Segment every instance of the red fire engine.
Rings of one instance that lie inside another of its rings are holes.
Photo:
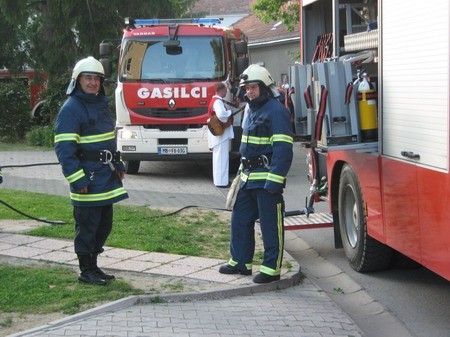
[[[302,0],[300,5],[302,56],[305,61],[289,68],[295,89],[296,119],[298,136],[304,138],[310,164],[311,196],[314,201],[325,200],[329,202],[336,247],[343,247],[352,267],[361,272],[380,270],[388,267],[393,254],[400,252],[450,281],[450,214],[449,97],[450,71],[449,21],[450,6],[447,0],[414,1],[388,0],[351,1],[347,0]]]
[[[41,98],[41,93],[45,90],[46,86],[46,82],[47,78],[45,74],[41,72],[36,72],[35,70],[29,69],[19,72],[12,72],[6,69],[0,69],[0,81],[15,81],[19,80],[23,82],[25,86],[29,87],[30,93],[30,101],[31,115],[35,117],[39,116],[39,110],[43,102]]]
[[[123,38],[120,45],[116,94],[116,119],[118,147],[122,153],[128,173],[137,173],[141,161],[168,160],[185,160],[211,158],[211,152],[208,147],[207,136],[208,102],[214,94],[214,83],[230,80],[237,83],[239,75],[248,65],[246,36],[239,30],[220,27],[220,19],[133,19],[127,18]],[[101,60],[108,74],[112,62],[108,57],[112,51],[110,43],[101,43],[100,48]],[[233,143],[231,156],[232,160],[239,160],[238,153],[241,132],[239,126],[240,118],[235,118],[235,139]]]

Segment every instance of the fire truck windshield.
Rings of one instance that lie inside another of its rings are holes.
[[[162,45],[166,37],[156,37],[133,39],[129,39],[124,42],[121,61],[119,81],[124,82],[134,81],[161,82],[178,80],[183,81],[190,81],[194,80],[198,81],[219,80],[224,79],[226,74],[225,63],[225,55],[223,43],[221,37],[213,36],[177,36],[180,43],[179,48],[177,53],[172,53]]]

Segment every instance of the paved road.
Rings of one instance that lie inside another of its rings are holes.
[[[389,311],[393,313],[418,337],[450,337],[450,282],[437,275],[425,268],[417,268],[409,269],[395,268],[375,273],[362,274],[354,271],[349,265],[343,251],[334,249],[332,233],[328,230],[317,229],[309,231],[302,231],[301,238],[310,245],[318,254],[341,270],[364,288],[369,295],[384,305]],[[359,325],[364,329],[363,322]]]
[[[323,308],[318,307],[313,310],[314,314],[308,313],[297,314],[302,307],[312,305],[315,300],[310,301],[294,288],[275,293],[257,295],[250,298],[237,298],[233,301],[228,302],[228,306],[236,305],[235,312],[243,311],[240,316],[249,318],[255,314],[263,321],[271,321],[265,327],[266,335],[276,336],[275,330],[284,336],[358,336],[363,335],[359,327],[363,326],[364,336],[413,336],[407,328],[382,305],[371,298],[364,289],[339,269],[322,258],[301,239],[297,233],[287,232],[286,249],[299,263],[308,276],[306,285],[311,285],[316,291],[318,301],[328,301]],[[212,183],[209,163],[163,162],[142,163],[139,175],[129,175],[125,181],[125,186],[131,197],[125,203],[130,204],[177,208],[193,205],[215,208],[223,208],[227,190],[215,188]],[[58,165],[48,165],[29,168],[4,169],[5,182],[1,187],[67,196],[68,187]],[[305,197],[308,193],[308,186],[305,179],[306,165],[301,151],[296,147],[293,167],[289,175],[285,195],[287,211],[303,207]],[[0,165],[40,163],[54,163],[56,159],[52,151],[40,151],[36,152],[0,152]],[[216,324],[214,330],[200,330],[179,331],[179,336],[208,335],[215,336],[244,335],[240,324],[234,325],[239,315],[227,320],[228,325]],[[260,323],[254,319],[248,322],[249,336],[258,335],[254,327]],[[223,306],[221,301],[202,303],[211,308],[212,312]],[[341,318],[349,321],[350,326],[327,326],[335,320],[341,322]],[[124,311],[131,310],[130,316],[147,317],[153,314],[140,314],[134,311],[137,307],[133,307]],[[305,317],[311,318],[315,327],[309,330],[308,323],[298,325],[300,321],[304,321]],[[329,298],[339,294],[335,300],[346,310],[341,311]],[[128,332],[123,336],[152,336],[141,331],[135,334]],[[122,336],[116,332],[109,334],[98,332],[103,336]],[[112,319],[113,315],[102,316],[101,321]],[[194,315],[193,319],[200,324],[204,320]],[[88,325],[98,324],[97,319],[93,318]],[[326,210],[325,205],[318,205],[319,209]],[[322,291],[316,285],[320,279]],[[95,336],[83,332],[83,336]],[[183,322],[177,321],[180,326],[184,327]],[[167,334],[174,335],[173,329]],[[309,315],[317,316],[313,320]],[[162,330],[157,336],[163,336]],[[270,307],[269,314],[265,309]],[[278,302],[281,297],[284,302]],[[198,308],[192,310],[198,313]],[[238,306],[238,302],[245,306]],[[346,290],[341,292],[335,289]]]
[[[205,162],[143,162],[139,175],[127,175],[124,184],[129,193],[130,198],[121,203],[127,204],[144,205],[159,207],[173,207],[177,208],[195,204],[204,207],[224,207],[224,196],[227,191],[215,188],[213,184],[207,184],[211,180],[209,164]],[[60,167],[56,164],[43,166],[4,169],[5,180],[2,187],[51,194],[68,196],[68,183],[62,175]],[[0,162],[2,166],[15,165],[23,165],[35,163],[56,163],[57,159],[52,151],[26,151],[24,152],[0,152]]]

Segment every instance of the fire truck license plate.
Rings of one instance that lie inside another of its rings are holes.
[[[158,150],[158,154],[161,155],[187,155],[187,147],[159,147]]]

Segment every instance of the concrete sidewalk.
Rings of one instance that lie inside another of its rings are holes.
[[[81,337],[98,336],[118,337],[165,336],[306,336],[310,337],[341,336],[362,336],[361,332],[348,315],[338,308],[328,296],[302,275],[298,263],[287,253],[284,260],[289,261],[290,269],[283,269],[281,281],[259,286],[252,282],[252,277],[237,275],[221,275],[217,270],[225,261],[214,259],[137,251],[107,247],[98,262],[106,270],[118,273],[119,279],[122,272],[138,273],[142,276],[147,276],[150,284],[155,282],[183,284],[183,293],[166,292],[150,295],[133,296],[52,322],[43,322],[42,326],[11,335],[15,337],[24,336],[77,336]],[[0,225],[0,256],[9,263],[15,263],[19,260],[49,262],[72,266],[76,277],[77,264],[72,241],[37,237],[21,234],[25,230],[38,224],[33,221],[13,221],[1,220]],[[253,274],[259,272],[255,266]]]
[[[187,279],[195,281],[199,284],[204,284],[209,289],[226,289],[253,284],[252,278],[240,275],[226,275],[218,273],[219,266],[227,262],[222,260],[207,258],[131,250],[104,246],[105,251],[99,256],[99,265],[102,269],[119,272],[123,271],[140,273],[149,277],[154,276],[165,276],[180,280]],[[22,234],[22,232],[40,225],[37,221],[18,220],[20,221],[0,220],[0,256],[37,261],[54,263],[72,266],[78,273],[78,261],[74,251],[73,240],[68,240],[31,236]],[[292,279],[299,269],[297,262],[287,255],[284,260],[289,262],[289,270],[284,267],[282,273],[283,279]],[[257,268],[254,266],[253,275],[257,274]]]

